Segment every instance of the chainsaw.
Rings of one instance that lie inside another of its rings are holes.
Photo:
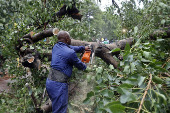
[[[94,50],[92,45],[87,45],[90,47],[91,51],[87,51],[85,50],[83,54],[81,56],[81,61],[85,63],[89,63],[89,61],[91,65],[92,64],[94,55]]]

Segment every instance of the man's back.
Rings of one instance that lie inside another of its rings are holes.
[[[86,67],[78,58],[75,51],[71,48],[70,47],[70,46],[64,43],[60,42],[58,42],[53,48],[52,52],[52,56],[51,67],[55,69],[57,69],[57,70],[62,72],[68,76],[71,76],[72,72],[73,65],[76,65],[74,66],[78,67],[78,69],[82,69],[82,70],[86,68]]]

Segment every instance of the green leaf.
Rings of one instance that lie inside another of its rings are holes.
[[[138,78],[138,85],[141,86],[144,81],[146,77],[140,76]]]
[[[152,101],[149,101],[145,100],[143,104],[144,104],[145,108],[149,111],[151,110],[152,106]]]
[[[170,67],[170,62],[166,62],[166,64],[165,68],[168,70]]]
[[[96,68],[97,73],[102,73],[103,69],[102,67],[97,67],[99,68]]]
[[[123,75],[122,71],[118,70],[119,69],[114,69],[115,72],[121,75]]]
[[[127,56],[127,60],[124,61],[132,62],[133,60],[133,54],[131,54]]]
[[[124,51],[127,53],[129,53],[131,48],[130,47],[129,43],[126,43],[126,45]]]
[[[120,100],[121,103],[123,104],[127,102],[134,101],[136,100],[136,97],[133,93],[129,92],[126,94],[121,95]]]
[[[153,82],[155,82],[156,84],[160,84],[164,81],[162,79],[157,76],[155,76],[152,78]]]
[[[123,88],[119,87],[117,90],[118,93],[129,95],[130,93],[128,89],[127,88]]]
[[[119,86],[119,87],[127,89],[125,88],[132,88],[132,85],[130,84],[124,83]]]
[[[109,67],[112,71],[114,68],[114,66],[110,64]]]
[[[105,105],[105,108],[107,108],[111,106],[116,104],[120,104],[120,101],[114,101],[112,102],[111,102]]]
[[[86,105],[90,104],[91,101],[90,98],[86,98],[83,102],[83,104],[87,104]]]
[[[34,49],[34,48],[31,44],[30,49]]]
[[[168,6],[168,5],[162,2],[159,2],[159,6],[161,6],[163,8],[167,8]]]
[[[147,63],[152,62],[149,60],[147,60],[143,58],[142,57],[141,61]]]
[[[122,66],[124,65],[124,62],[120,61],[119,65],[120,63],[120,66]]]
[[[128,78],[125,82],[125,83],[133,85],[137,85],[138,84],[138,80],[135,78]]]
[[[151,59],[151,53],[146,51],[143,51],[143,56],[148,59]]]
[[[110,75],[108,75],[108,80],[113,81],[117,78],[114,78]]]
[[[164,40],[165,39],[157,39],[158,42],[160,42]]]
[[[135,35],[138,31],[138,27],[136,25],[134,28],[134,33]]]
[[[165,97],[166,96],[158,92],[156,92],[156,93],[161,100],[160,101],[162,101],[166,106],[167,104],[167,98]],[[162,102],[160,102],[160,103],[161,103]]]
[[[104,98],[103,101],[104,106],[108,104],[111,100],[112,99]]]
[[[130,63],[131,71],[131,73],[135,72],[133,71],[136,70],[136,68],[134,64],[135,63]]]
[[[108,90],[109,99],[110,98],[112,98],[114,94],[115,93],[111,90]]]
[[[89,98],[93,96],[94,96],[94,92],[92,91],[88,93],[87,94],[87,98]]]
[[[164,18],[162,21],[161,19],[161,24],[166,24],[164,23],[166,22]]]
[[[129,98],[127,95],[124,94],[120,96],[120,102],[123,104],[127,102]]]
[[[125,113],[124,109],[125,111],[125,107],[123,105],[119,104],[116,104],[109,107],[109,108],[112,112],[113,113]]]
[[[164,59],[165,53],[163,52],[161,52],[160,55],[162,59]]]
[[[166,78],[165,81],[165,82],[169,88],[170,86],[170,78]]]
[[[104,89],[106,90],[102,90],[101,93],[103,96],[108,97],[109,97],[108,90],[109,89]]]
[[[109,53],[120,51],[122,50],[120,48],[116,48],[111,51]]]
[[[3,25],[4,24],[0,23],[0,27],[3,27]]]
[[[48,60],[49,59],[45,57],[44,60],[45,61],[47,62]]]
[[[125,72],[127,74],[131,73],[130,72],[130,66],[126,65],[128,66],[125,66],[123,72]]]
[[[103,80],[104,79],[100,78],[98,80],[97,78],[97,83],[100,84],[101,84]]]
[[[3,99],[1,99],[2,104],[5,103],[5,100]]]
[[[155,66],[155,69],[160,72],[168,72],[166,69],[158,66]]]

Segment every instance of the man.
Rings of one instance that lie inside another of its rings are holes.
[[[71,41],[69,33],[65,31],[61,31],[57,34],[58,42],[58,43],[54,45],[52,52],[51,68],[47,79],[46,82],[46,89],[49,96],[52,102],[52,112],[55,113],[65,113],[67,112],[68,96],[68,86],[67,81],[70,77],[72,73],[72,70],[73,66],[74,66],[80,70],[84,70],[86,69],[86,65],[85,64],[81,62],[81,60],[77,57],[76,52],[81,52],[84,50],[90,50],[90,48],[86,46],[71,46]]]

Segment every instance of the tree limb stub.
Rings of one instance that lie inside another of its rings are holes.
[[[53,32],[53,28],[49,28],[51,29],[45,30],[42,32],[36,34],[31,37],[33,42],[36,43],[34,42],[38,42],[38,41],[48,37],[50,37],[54,35]]]
[[[37,42],[45,38],[50,37],[57,34],[59,30],[56,28],[49,28],[51,29],[43,30],[42,32],[35,34],[35,33],[31,31],[30,33],[25,35],[26,36],[21,37],[24,38],[22,39],[29,38],[31,39],[33,43]]]

